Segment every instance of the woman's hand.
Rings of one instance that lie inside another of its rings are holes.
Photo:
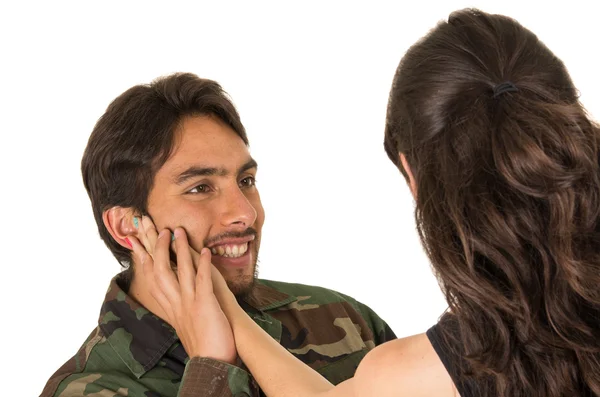
[[[203,248],[199,254],[189,246],[186,233],[181,227],[175,229],[172,243],[170,230],[164,229],[158,234],[149,218],[143,217],[139,235],[141,242],[134,237],[130,237],[131,244],[141,266],[141,274],[151,294],[161,307],[166,315],[166,321],[174,328],[186,351],[190,357],[207,357],[233,364],[238,359],[231,326],[219,304],[215,292],[224,299],[233,297],[220,273],[211,263],[211,254],[209,249]],[[169,248],[172,244],[176,255],[176,263],[171,263]],[[213,290],[213,274],[216,280],[216,288]]]

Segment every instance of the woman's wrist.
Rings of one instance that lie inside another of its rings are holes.
[[[220,306],[223,311],[228,319],[231,325],[233,326],[233,322],[239,315],[240,310],[243,312],[237,300],[232,292],[228,290],[227,292],[222,295],[219,299]]]
[[[234,297],[231,301],[228,302],[228,307],[226,313],[232,329],[238,324],[242,316],[248,316],[245,312]]]

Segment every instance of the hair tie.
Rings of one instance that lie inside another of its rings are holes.
[[[497,98],[500,95],[507,92],[515,92],[519,91],[517,87],[511,82],[510,81],[506,81],[497,85],[493,88],[493,98]]]

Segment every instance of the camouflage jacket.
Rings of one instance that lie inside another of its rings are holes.
[[[51,376],[40,397],[108,397],[123,396],[134,397],[249,396],[256,397],[264,395],[251,375],[241,362],[236,366],[206,358],[189,359],[173,328],[130,298],[122,287],[125,281],[119,275],[112,280],[100,313],[99,323],[76,354]],[[263,280],[258,280],[253,291],[241,304],[254,321],[296,357],[316,370],[335,385],[353,376],[358,364],[365,354],[376,345],[395,338],[394,332],[371,309],[348,296],[323,288]]]

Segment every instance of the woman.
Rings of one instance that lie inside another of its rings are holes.
[[[400,63],[393,82],[388,109],[385,137],[386,153],[408,181],[416,201],[416,217],[419,233],[449,304],[449,311],[427,333],[387,343],[368,353],[352,379],[334,387],[279,346],[242,311],[214,267],[212,278],[214,291],[234,333],[238,353],[268,396],[600,396],[600,276],[599,235],[600,187],[599,147],[600,129],[587,117],[563,63],[530,32],[512,19],[475,10],[458,10],[410,49]],[[210,255],[205,248],[199,259],[198,276],[208,276]]]

